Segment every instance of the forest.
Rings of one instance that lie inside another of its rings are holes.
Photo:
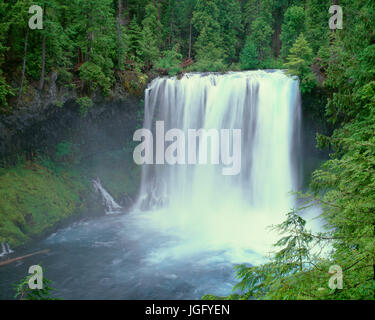
[[[181,76],[188,72],[219,72],[266,69],[286,69],[289,75],[298,76],[304,112],[314,116],[324,129],[316,133],[316,147],[329,152],[329,158],[311,174],[309,187],[306,193],[297,193],[301,200],[301,206],[288,213],[284,222],[273,227],[282,234],[268,263],[252,266],[242,264],[235,267],[238,282],[235,287],[236,293],[223,297],[209,291],[202,299],[238,299],[293,300],[298,299],[367,300],[375,297],[375,2],[370,0],[112,0],[0,0],[0,119],[10,117],[28,104],[36,92],[47,92],[52,82],[75,93],[75,101],[81,117],[85,117],[93,106],[97,94],[110,101],[115,95],[119,86],[130,95],[141,97],[148,82],[159,76]],[[322,209],[321,215],[326,222],[325,228],[317,234],[309,230],[299,211],[318,204]],[[67,199],[76,198],[86,188],[76,172],[58,171],[64,178],[75,181],[69,191],[58,185],[56,191]],[[344,276],[343,289],[329,289],[327,285],[331,265],[340,265]],[[13,150],[11,155],[4,152],[0,165],[0,180],[17,167],[12,154],[22,155],[23,150]],[[38,4],[43,10],[43,29],[29,29],[28,22],[31,16],[29,7]],[[329,21],[332,16],[329,9],[333,4],[343,8],[343,29],[330,29]],[[59,145],[60,155],[66,162],[73,163],[77,152],[69,143]],[[73,210],[73,201],[67,200],[70,206],[61,213],[67,217]],[[25,160],[37,163],[36,149]],[[1,203],[6,200],[5,186],[0,189]],[[7,228],[6,220],[0,218],[0,231]],[[55,101],[57,108],[64,108],[63,102]],[[0,210],[9,210],[10,206],[0,204]],[[46,177],[55,174],[47,169]],[[328,249],[329,255],[319,254]]]
[[[151,73],[175,75],[184,71],[214,71],[288,68],[301,78],[302,92],[309,92],[330,68],[329,50],[335,50],[337,41],[349,41],[349,30],[367,30],[371,24],[371,10],[359,2],[348,4],[346,11],[346,28],[337,34],[328,28],[330,2],[308,1],[161,1],[80,1],[47,1],[43,2],[21,1],[1,1],[1,62],[0,89],[1,112],[8,113],[22,102],[23,95],[30,85],[42,90],[52,71],[58,72],[58,84],[76,87],[80,93],[80,101],[83,106],[89,106],[90,94],[98,88],[108,96],[116,81],[125,81],[130,90],[145,81],[143,75]],[[32,4],[37,4],[44,8],[43,29],[30,30],[27,23],[31,16],[27,11]],[[360,46],[364,46],[361,36],[356,38]],[[371,35],[362,35],[370,40]],[[313,77],[313,70],[319,76]]]

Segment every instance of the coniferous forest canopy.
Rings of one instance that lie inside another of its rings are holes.
[[[208,292],[204,299],[375,299],[375,2],[370,0],[81,0],[0,0],[0,130],[5,130],[7,123],[37,97],[43,100],[52,83],[72,96],[73,104],[82,119],[87,119],[98,95],[109,102],[120,94],[137,97],[143,103],[142,95],[148,82],[158,76],[180,76],[187,72],[221,72],[266,69],[286,69],[288,74],[299,77],[304,112],[320,123],[316,132],[316,147],[329,153],[329,157],[309,177],[309,186],[301,196],[301,206],[288,213],[284,222],[274,227],[282,233],[269,262],[257,266],[240,265],[236,267],[237,279],[236,294],[218,298],[214,292]],[[16,248],[50,231],[52,227],[78,210],[80,199],[85,196],[92,174],[85,166],[86,156],[72,135],[47,148],[4,144],[0,164],[0,243],[8,241]],[[314,205],[321,206],[326,227],[318,233],[310,232],[299,210]],[[28,27],[29,9],[33,4],[44,8],[43,29],[32,30]],[[330,275],[328,271],[332,265],[338,265],[343,269],[344,285],[342,289],[328,289],[327,284]],[[343,29],[330,30],[328,23],[331,15],[328,10],[333,4],[343,7]],[[131,165],[128,155],[126,165],[118,160],[132,148],[130,144],[121,150],[108,149],[108,163],[120,166]],[[110,191],[116,196],[124,192],[113,175],[106,172]],[[133,122],[142,125],[142,106],[137,106]],[[49,102],[64,113],[65,103],[57,99]],[[33,188],[47,198],[39,201]],[[46,218],[39,208],[54,213]],[[329,255],[320,254],[320,248],[329,249]],[[14,133],[21,132],[22,128],[6,128]],[[134,180],[138,179],[134,169],[129,173]],[[134,182],[128,182],[127,189],[134,189]],[[24,199],[21,193],[30,194]]]

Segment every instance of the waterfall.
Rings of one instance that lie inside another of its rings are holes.
[[[181,79],[173,78],[158,78],[153,80],[145,91],[145,104],[144,127],[155,133],[155,121],[164,121],[165,131],[176,127],[186,132],[190,129],[241,129],[241,170],[238,175],[226,176],[222,174],[223,164],[191,165],[145,164],[142,168],[141,186],[136,208],[141,211],[148,211],[158,229],[170,231],[189,241],[196,241],[197,246],[221,248],[245,248],[265,252],[276,239],[266,230],[269,225],[280,223],[294,204],[294,199],[289,193],[299,187],[299,160],[298,156],[299,132],[301,113],[298,81],[285,75],[283,71],[248,71],[222,74],[210,73],[201,74],[195,73],[185,74]],[[166,148],[171,142],[165,142]]]
[[[0,253],[0,257],[4,256],[8,254],[10,254],[14,252],[10,247],[11,246],[7,243],[1,243],[2,252]]]
[[[102,185],[100,180],[99,178],[92,180],[93,184],[94,190],[101,195],[103,203],[106,209],[106,214],[109,214],[120,213],[122,208],[105,189]]]

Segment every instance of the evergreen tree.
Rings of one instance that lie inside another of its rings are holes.
[[[125,29],[124,25],[125,25],[123,0],[118,0],[117,11],[116,25],[117,29],[117,61],[118,71],[122,71],[124,66],[125,52],[126,48],[125,47]]]
[[[251,24],[251,32],[250,36],[252,41],[257,49],[258,55],[258,60],[263,61],[270,58],[272,53],[271,47],[272,33],[272,29],[267,21],[263,18],[258,18]]]
[[[220,26],[218,22],[219,18],[219,10],[214,0],[198,0],[193,16],[193,26],[199,35],[195,43],[196,58],[197,62],[195,66],[198,69],[203,68],[202,71],[219,71],[225,69],[224,60],[226,56],[223,46],[223,40],[220,31]]]
[[[142,55],[144,63],[148,69],[149,69],[152,64],[160,55],[159,49],[160,45],[160,40],[159,36],[161,31],[161,25],[158,19],[158,12],[155,6],[151,3],[146,6],[145,17],[142,22],[143,29],[142,30],[142,35],[140,45],[140,51]]]
[[[328,44],[329,40],[329,36],[330,30],[328,26],[328,23],[330,16],[328,11],[331,4],[332,5],[331,1],[311,0],[306,0],[305,10],[306,22],[305,20],[307,34],[306,32],[307,39],[310,44],[312,49],[315,54],[319,51],[319,48]]]
[[[290,74],[298,76],[300,80],[301,93],[310,92],[316,84],[315,77],[311,70],[311,66],[313,57],[312,49],[310,48],[309,44],[302,33],[297,39],[290,51],[290,53],[287,58],[288,62],[284,65],[287,67]]]
[[[136,17],[134,17],[131,21],[127,28],[125,32],[126,55],[127,57],[127,66],[129,69],[129,63],[138,63],[141,61],[139,57],[141,54],[140,50],[141,42],[142,35],[140,26],[137,24]]]
[[[241,52],[240,57],[240,63],[241,69],[245,70],[250,69],[255,69],[259,67],[259,65],[258,54],[257,49],[251,38],[252,37],[248,37],[246,41],[245,45]]]
[[[173,76],[181,72],[182,70],[181,65],[180,67],[182,56],[178,51],[178,46],[176,45],[175,47],[170,50],[166,50],[162,52],[162,56],[155,64],[155,69],[159,70],[165,73],[168,73],[168,75]]]
[[[304,23],[305,19],[305,14],[303,8],[296,6],[292,6],[287,9],[284,16],[284,20],[282,25],[281,38],[282,47],[281,52],[281,57],[286,58],[289,53],[289,51],[295,42],[299,35],[305,31],[305,27]]]
[[[219,10],[218,17],[218,22],[220,26],[220,32],[223,42],[223,47],[226,57],[225,61],[228,65],[234,61],[238,61],[236,57],[240,48],[239,36],[242,32],[242,30],[240,4],[238,0],[232,1],[221,0],[216,2]]]
[[[243,6],[243,18],[242,18],[244,29],[246,34],[250,34],[253,30],[252,25],[258,18],[262,18],[270,28],[273,24],[273,19],[272,10],[274,5],[273,0],[248,0]]]
[[[53,69],[57,70],[61,74],[67,74],[71,64],[73,44],[63,29],[62,24],[62,19],[61,15],[65,4],[60,1],[43,1],[40,5],[44,8],[43,23],[43,29],[38,31],[38,36],[36,40],[38,43],[33,46],[33,54],[30,58],[30,60],[40,67],[35,69],[34,75],[30,69],[29,75],[35,79],[39,79],[39,84],[38,89],[43,90],[44,81],[47,74]]]
[[[82,64],[80,68],[80,75],[84,83],[88,85],[90,90],[95,90],[98,85],[103,89],[105,93],[108,93],[113,80],[113,74],[114,60],[116,56],[116,28],[114,14],[114,10],[111,0],[92,0],[88,1],[78,0],[72,0],[72,25],[69,29],[69,33],[74,34],[73,40],[78,52],[82,52]]]
[[[10,95],[15,95],[14,91],[11,86],[7,82],[7,81],[3,72],[3,65],[5,62],[5,52],[9,49],[6,45],[7,38],[11,23],[10,18],[7,17],[8,5],[2,1],[0,4],[0,17],[6,17],[0,20],[0,112],[5,112],[8,110],[8,106],[7,97]]]
[[[245,33],[242,37],[247,41],[249,35],[257,49],[259,61],[269,61],[272,56],[272,39],[274,32],[273,28],[274,20],[272,12],[274,5],[274,0],[248,0],[243,6],[243,11],[242,22]]]

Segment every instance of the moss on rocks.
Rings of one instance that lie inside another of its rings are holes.
[[[88,187],[79,175],[67,170],[62,170],[57,173],[39,164],[30,162],[27,162],[10,169],[0,169],[0,242],[8,241],[13,246],[18,246],[23,244],[52,230],[57,224],[71,216],[77,215],[85,209],[85,199],[88,191]]]

